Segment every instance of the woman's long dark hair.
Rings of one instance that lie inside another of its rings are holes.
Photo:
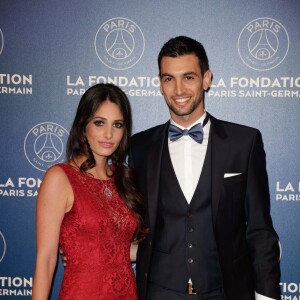
[[[87,125],[93,117],[99,106],[107,100],[117,105],[122,113],[124,121],[124,133],[119,146],[116,150],[109,158],[112,164],[113,175],[116,187],[119,194],[136,217],[138,224],[134,239],[140,240],[144,238],[147,231],[144,225],[142,217],[144,214],[144,208],[143,203],[135,187],[133,170],[126,166],[124,163],[128,155],[132,124],[131,110],[129,101],[125,93],[118,87],[112,84],[108,84],[100,83],[89,88],[82,97],[79,103],[76,114],[70,133],[67,145],[67,159],[74,162],[76,158],[83,155],[88,158],[79,166],[79,170],[84,173],[95,166],[96,162],[85,135],[85,130]]]

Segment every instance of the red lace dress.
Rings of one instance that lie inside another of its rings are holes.
[[[117,194],[113,179],[107,180],[99,180],[85,175],[66,164],[58,164],[65,172],[72,186],[74,195],[74,203],[70,212],[66,213],[62,223],[60,235],[60,245],[68,259],[59,296],[59,300],[132,300],[137,299],[135,279],[130,261],[130,242],[136,227],[136,219],[125,203]]]

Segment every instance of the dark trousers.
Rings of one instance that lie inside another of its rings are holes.
[[[215,290],[202,294],[191,295],[184,293],[179,293],[179,292],[167,289],[150,282],[149,281],[148,287],[147,300],[225,300],[225,296],[222,288]]]

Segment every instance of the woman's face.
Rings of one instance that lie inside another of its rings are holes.
[[[97,157],[107,157],[111,156],[118,147],[122,139],[124,132],[124,119],[120,109],[117,104],[113,103],[108,100],[104,101],[106,102],[101,103],[92,118],[89,122],[86,127],[86,137],[90,146],[90,148],[93,153],[95,160],[97,160]]]

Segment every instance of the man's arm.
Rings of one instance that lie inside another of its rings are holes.
[[[273,227],[270,212],[270,198],[265,155],[261,134],[258,130],[253,139],[252,147],[249,159],[246,196],[246,204],[247,226],[246,237],[250,252],[255,275],[255,289],[258,294],[275,299],[280,299],[280,272],[279,261],[280,253],[278,237]]]

